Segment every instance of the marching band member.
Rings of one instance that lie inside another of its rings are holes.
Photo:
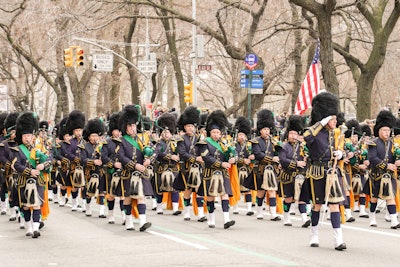
[[[18,189],[20,204],[22,205],[25,221],[26,235],[37,239],[40,235],[39,229],[41,212],[40,208],[43,203],[44,195],[45,179],[43,175],[43,171],[50,172],[51,164],[51,158],[40,151],[34,148],[34,133],[38,128],[38,122],[35,114],[31,112],[24,112],[18,117],[16,127],[16,141],[19,145],[11,148],[14,154],[14,158],[12,161],[12,165],[19,174],[18,181]],[[33,222],[31,224],[31,216]],[[31,213],[31,207],[33,210]]]
[[[163,214],[163,192],[167,192],[171,194],[173,215],[177,215],[181,214],[179,207],[179,192],[173,188],[173,184],[179,173],[179,162],[180,158],[177,149],[177,142],[180,138],[175,138],[176,128],[176,117],[170,113],[164,113],[158,117],[156,124],[162,129],[161,137],[155,148],[155,154],[157,162],[153,181],[155,195],[157,202],[156,214]]]
[[[334,245],[336,250],[342,250],[346,249],[346,244],[344,243],[341,225],[339,205],[344,199],[343,192],[339,181],[339,177],[341,180],[341,172],[336,164],[338,160],[342,159],[343,153],[339,145],[340,140],[339,135],[335,135],[336,122],[336,116],[338,112],[339,99],[331,93],[327,92],[322,92],[312,99],[311,126],[304,132],[304,138],[309,149],[310,164],[307,171],[307,178],[309,179],[313,205],[311,212],[311,234],[310,247],[319,247],[318,225],[320,214],[320,210],[323,204],[329,204],[331,222],[334,232]]]
[[[106,168],[106,172],[107,196],[108,218],[108,223],[113,224],[115,223],[114,211],[115,201],[115,197],[119,197],[119,206],[122,213],[123,220],[125,223],[125,215],[123,202],[122,181],[120,176],[122,165],[118,158],[118,150],[120,149],[121,137],[121,131],[119,130],[118,123],[121,114],[120,112],[114,113],[110,116],[108,128],[108,137],[103,144],[103,147],[101,151],[101,157],[103,164]]]
[[[261,136],[251,140],[253,153],[258,164],[254,167],[252,172],[243,184],[246,188],[257,191],[257,219],[262,220],[263,218],[263,204],[266,193],[268,193],[271,218],[272,221],[278,221],[282,219],[276,214],[276,191],[278,190],[277,183],[277,172],[279,161],[278,153],[281,148],[272,136],[273,131],[275,131],[275,123],[273,114],[270,110],[262,109],[257,114],[257,130]]]
[[[99,218],[106,218],[104,202],[104,196],[106,189],[106,185],[102,165],[103,165],[101,157],[102,143],[100,139],[104,132],[104,127],[103,122],[98,119],[90,119],[83,130],[86,143],[80,146],[79,144],[81,161],[84,167],[86,186],[82,190],[82,197],[86,203],[86,211],[85,209],[86,216],[92,216],[91,205],[91,201],[92,197],[98,197],[99,201]]]
[[[70,172],[70,160],[66,157],[67,151],[67,147],[69,146],[69,142],[72,136],[70,136],[66,127],[66,124],[68,117],[64,117],[60,122],[57,128],[58,130],[58,136],[59,142],[56,147],[57,153],[56,152],[57,165],[52,167],[58,168],[58,173],[56,176],[56,180],[60,185],[60,193],[61,197],[59,201],[59,206],[63,208],[68,201],[68,198],[66,197],[67,191],[67,186],[71,187]]]
[[[140,231],[144,231],[150,227],[151,227],[151,223],[147,222],[146,211],[145,196],[152,196],[153,192],[151,184],[148,178],[147,167],[150,166],[151,162],[150,158],[146,157],[146,153],[145,149],[148,144],[145,144],[137,135],[137,126],[139,122],[139,107],[134,105],[126,105],[122,111],[120,120],[119,121],[119,127],[122,133],[120,148],[118,152],[118,157],[123,167],[122,173],[124,200],[124,209],[126,216],[126,222],[125,224],[126,230],[134,230],[133,219],[131,214],[132,206],[132,199],[137,200],[137,208],[139,215]]]
[[[371,138],[373,137],[371,128],[369,125],[365,124],[361,124],[360,127],[363,135],[362,139],[360,143],[360,151],[359,160],[361,164],[359,165],[365,165],[366,167],[364,171],[363,168],[360,168],[361,175],[362,181],[362,190],[359,196],[358,203],[357,202],[359,209],[359,217],[362,218],[369,218],[369,214],[366,211],[366,194],[363,193],[364,189],[365,185],[366,186],[370,171],[370,162],[368,158],[368,146],[371,142]]]
[[[11,167],[11,163],[13,155],[10,149],[11,148],[19,145],[17,143],[15,140],[15,130],[17,117],[21,114],[18,112],[10,112],[7,116],[4,122],[4,126],[5,140],[0,143],[0,160],[4,169],[5,180],[8,192],[9,205],[10,209],[10,216],[9,221],[17,221],[17,213],[19,205],[18,194],[16,182],[13,175],[13,171]],[[21,229],[24,226],[20,225]]]
[[[185,132],[182,138],[177,145],[178,154],[182,163],[181,166],[180,175],[175,179],[173,187],[179,191],[183,191],[184,207],[183,216],[184,214],[184,220],[190,220],[190,210],[191,194],[197,191],[200,185],[202,177],[201,176],[201,170],[204,163],[203,159],[198,153],[198,147],[195,145],[200,141],[200,137],[196,132],[196,127],[200,122],[200,116],[199,112],[195,106],[188,106],[178,119],[178,127]],[[197,207],[198,219],[199,223],[208,220],[204,214],[204,210],[203,206],[204,202],[204,197],[198,196],[192,201],[196,201]]]
[[[0,214],[2,215],[6,215],[7,213],[7,207],[9,205],[5,202],[6,200],[7,187],[4,169],[4,166],[0,157],[0,210]],[[2,144],[1,143],[5,141],[6,140],[5,138],[6,130],[4,126],[4,122],[8,114],[7,112],[2,112],[0,115],[0,152],[3,152],[4,145]],[[4,154],[2,153],[2,154],[4,158]]]
[[[70,113],[66,122],[66,127],[68,134],[73,137],[68,141],[64,142],[67,144],[65,151],[65,156],[69,161],[69,178],[66,182],[66,185],[72,187],[71,191],[72,199],[71,211],[76,211],[78,206],[78,202],[77,198],[79,193],[79,189],[84,186],[84,180],[80,158],[80,150],[78,146],[84,144],[85,142],[82,135],[85,124],[85,115],[81,111],[77,110],[70,111]]]
[[[362,193],[362,188],[366,181],[364,175],[367,170],[369,163],[366,159],[367,153],[367,149],[363,149],[362,144],[364,137],[362,133],[361,127],[358,121],[353,119],[346,122],[347,131],[345,133],[346,142],[345,143],[345,148],[347,156],[345,159],[345,170],[347,182],[349,186],[349,190],[353,194],[355,199],[363,197],[364,201],[364,205],[360,209],[360,217],[369,217],[365,210],[365,194]],[[346,221],[351,222],[355,220],[351,214],[350,203],[350,198],[346,193],[347,199],[347,203],[344,204],[345,210]]]
[[[391,111],[381,110],[376,119],[376,123],[374,127],[374,135],[377,137],[373,141],[368,150],[368,156],[371,166],[371,179],[369,179],[369,183],[364,188],[364,192],[371,195],[370,216],[370,226],[375,227],[377,226],[375,213],[377,205],[378,198],[386,201],[387,209],[390,215],[391,223],[390,228],[395,229],[400,228],[400,224],[397,219],[395,198],[396,194],[396,170],[399,165],[400,167],[400,160],[396,159],[394,143],[391,137],[391,129],[395,124],[396,120]]]
[[[227,155],[228,149],[221,141],[221,135],[228,123],[226,116],[221,110],[215,110],[207,118],[206,127],[207,135],[208,137],[198,143],[199,147],[199,153],[202,157],[205,165],[204,176],[201,184],[198,190],[198,194],[201,196],[207,197],[208,219],[208,224],[209,228],[215,228],[214,200],[216,196],[220,196],[221,200],[222,209],[224,217],[224,229],[228,229],[235,224],[235,221],[229,218],[229,196],[232,196],[232,190],[229,178],[228,170],[235,162],[235,158],[231,158]]]
[[[288,120],[285,136],[287,136],[287,141],[283,146],[279,153],[279,157],[282,170],[279,176],[281,192],[282,197],[284,197],[284,226],[292,226],[290,215],[290,208],[295,196],[295,190],[298,190],[297,195],[298,193],[298,205],[302,220],[302,227],[307,228],[311,223],[311,222],[307,215],[306,209],[306,205],[309,201],[308,183],[305,179],[305,174],[307,162],[306,156],[304,153],[304,146],[300,137],[304,129],[304,118],[298,115],[291,115]]]
[[[241,192],[244,196],[246,204],[247,211],[246,215],[251,216],[255,213],[252,210],[252,198],[251,191],[247,188],[243,186],[243,182],[248,176],[250,172],[252,167],[250,165],[255,158],[254,154],[252,154],[251,146],[251,142],[247,141],[251,132],[251,125],[249,120],[242,116],[237,118],[235,124],[235,128],[237,131],[237,137],[236,148],[237,162],[238,174]],[[237,205],[233,206],[233,214],[238,214]]]

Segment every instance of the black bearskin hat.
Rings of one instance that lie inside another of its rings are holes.
[[[251,133],[251,126],[250,121],[246,118],[242,116],[241,116],[237,118],[235,124],[235,129],[237,129],[239,133],[240,132],[245,134],[248,135]]]
[[[48,131],[49,127],[49,123],[47,121],[43,120],[44,121],[40,121],[39,124],[39,129],[41,130]]]
[[[373,137],[372,136],[372,132],[371,127],[367,124],[361,124],[360,127],[363,135],[365,132],[365,136]]]
[[[66,126],[66,122],[67,124],[68,117],[64,117],[60,122],[58,125],[58,131],[57,129],[58,133],[58,137],[60,140],[64,140],[64,135],[68,134],[68,132]]]
[[[113,129],[114,130],[119,130],[119,121],[121,114],[121,112],[116,112],[112,114],[111,115],[109,119],[108,130],[108,135],[111,136],[112,136]]]
[[[291,131],[296,131],[297,133],[302,134],[305,127],[305,121],[303,117],[299,115],[290,115],[288,120],[287,122],[286,133],[288,133]]]
[[[350,119],[352,120],[348,120],[345,124],[347,128],[346,132],[343,134],[345,134],[345,138],[350,138],[352,133],[357,135],[360,136],[362,135],[362,131],[359,122],[355,119]]]
[[[36,113],[30,112],[24,112],[18,116],[16,123],[16,141],[18,144],[22,144],[22,135],[25,134],[32,134],[38,130],[38,121]]]
[[[70,135],[73,135],[73,130],[78,129],[84,129],[85,123],[85,116],[81,111],[77,110],[73,110],[69,115],[66,124],[67,130]]]
[[[8,114],[7,112],[3,112],[1,113],[0,114],[0,135],[4,134],[3,133],[3,129],[5,128],[4,125],[5,120]]]
[[[12,112],[8,114],[4,122],[4,128],[7,130],[8,134],[11,130],[15,129],[17,119],[20,114],[19,112]]]
[[[322,120],[324,118],[333,115],[338,115],[339,111],[339,101],[336,95],[333,94],[329,92],[324,92],[317,94],[312,100],[311,122],[311,126],[318,122]],[[339,123],[336,125],[340,125]]]
[[[145,116],[143,116],[142,119],[143,127],[144,131],[151,131],[153,127],[153,121],[149,118],[151,117]]]
[[[257,130],[259,131],[264,128],[269,128],[271,131],[272,133],[275,129],[275,121],[273,113],[270,110],[266,109],[261,109],[257,114]]]
[[[337,122],[336,126],[338,127],[346,123],[345,114],[342,112],[341,112],[337,114]]]
[[[387,127],[391,128],[394,127],[396,120],[396,119],[393,114],[389,111],[385,110],[381,110],[383,111],[380,111],[376,119],[376,123],[374,127],[374,136],[377,137],[379,136],[379,129],[383,127]]]
[[[178,127],[182,130],[184,130],[184,126],[188,124],[191,124],[199,126],[200,120],[200,113],[196,106],[190,106],[186,108],[181,115],[178,120]]]
[[[226,116],[222,110],[215,110],[207,116],[206,125],[207,136],[211,135],[210,134],[210,131],[214,129],[218,129],[222,131],[226,129],[224,128],[228,125],[228,121]]]
[[[200,114],[200,128],[205,128],[206,126],[207,118],[209,114],[210,113],[204,113]]]
[[[176,132],[176,118],[173,114],[169,113],[163,113],[157,120],[157,125],[163,130],[167,129],[173,134],[177,133]]]
[[[125,106],[121,113],[121,116],[119,120],[119,128],[121,131],[123,136],[124,135],[126,134],[126,129],[127,125],[134,124],[138,124],[140,118],[139,114],[139,107],[136,105],[128,105],[126,106]]]
[[[395,136],[400,134],[400,118],[397,118],[394,126],[393,127],[393,131]]]
[[[92,119],[90,120],[89,120],[85,127],[83,136],[85,140],[88,140],[90,135],[95,133],[99,135],[99,136],[103,135],[105,131],[105,127],[103,123],[100,119]]]

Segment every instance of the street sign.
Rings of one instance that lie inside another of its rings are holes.
[[[199,70],[203,70],[210,71],[212,70],[212,66],[210,65],[198,65],[197,69]]]
[[[251,86],[250,85],[250,70],[241,70],[240,88],[249,88],[250,86],[252,89],[263,89],[263,70],[251,70]],[[260,92],[255,90],[252,90],[252,94],[260,94]],[[261,91],[262,94],[262,90]]]
[[[106,54],[93,54],[92,66],[92,70],[95,71],[113,72],[113,54],[108,53]]]
[[[156,73],[157,71],[157,62],[154,60],[145,60],[141,61],[138,61],[138,69],[143,73]]]
[[[250,70],[252,70],[256,67],[258,63],[258,59],[256,55],[254,54],[248,54],[245,59],[245,63],[246,67]]]

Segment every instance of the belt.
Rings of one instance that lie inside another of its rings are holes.
[[[311,165],[319,166],[327,168],[331,168],[333,166],[333,162],[331,161],[326,162],[316,161],[311,161]]]

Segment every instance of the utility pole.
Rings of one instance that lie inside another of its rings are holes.
[[[194,23],[192,26],[192,43],[193,47],[192,70],[193,83],[192,87],[193,93],[193,105],[197,106],[198,101],[197,82],[196,76],[197,60],[197,33],[197,27]],[[193,20],[196,20],[196,0],[192,0],[192,16]]]

